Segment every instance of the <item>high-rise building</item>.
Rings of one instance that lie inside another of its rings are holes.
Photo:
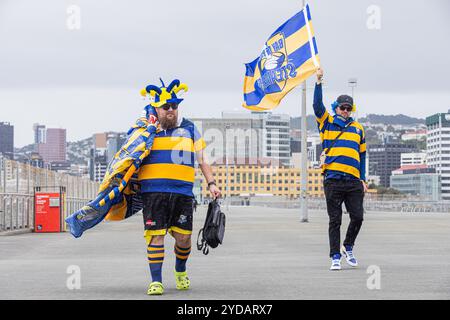
[[[427,134],[427,163],[431,168],[435,168],[437,174],[439,174],[441,178],[441,189],[442,199],[446,200],[450,200],[450,109],[447,113],[441,113],[435,114],[426,118]]]
[[[62,162],[66,161],[66,133],[65,129],[47,129],[46,133],[47,137],[45,143],[39,143],[37,146],[37,151],[42,157],[45,163],[58,162]]]
[[[206,142],[211,143],[212,156],[215,163],[225,163],[225,159],[231,164],[236,163],[237,159],[246,161],[250,159],[271,159],[276,162],[285,165],[289,165],[290,159],[290,139],[289,135],[290,119],[289,115],[276,115],[266,112],[261,113],[223,113],[221,118],[217,119],[203,118],[193,118],[191,119],[203,134]]]
[[[386,187],[390,187],[390,177],[393,170],[398,169],[401,165],[401,154],[404,153],[416,152],[414,145],[407,145],[396,143],[386,143],[384,144],[372,144],[368,145],[368,149],[369,173],[370,176],[379,176],[380,180],[380,185]]]
[[[126,133],[107,132],[105,133],[98,133],[94,134],[92,139],[93,143],[92,148],[90,153],[89,172],[90,179],[97,182],[101,182],[103,179],[107,169],[108,165],[113,158],[115,154],[119,151],[121,147],[125,142],[127,138]]]
[[[8,122],[0,122],[0,154],[7,158],[12,159],[13,159],[14,153],[14,126],[13,126]]]
[[[66,133],[66,129],[56,128],[47,128],[43,125],[38,124],[34,124],[33,129],[34,129],[35,143],[35,150],[43,159],[44,163],[49,164],[55,162],[63,163],[67,161],[67,148]]]
[[[36,122],[33,126],[34,136],[34,141],[35,145],[38,144],[46,143],[46,127],[45,125],[41,125],[37,123]]]
[[[127,138],[126,133],[108,133],[106,144],[106,156],[108,164],[109,164],[112,159],[113,159],[115,155],[126,141]]]

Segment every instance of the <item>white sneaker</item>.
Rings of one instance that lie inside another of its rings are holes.
[[[352,267],[357,267],[358,265],[358,263],[356,259],[353,255],[352,247],[345,248],[347,247],[343,246],[342,245],[341,252],[342,254],[345,258],[347,263]]]
[[[334,271],[341,270],[341,256],[339,254],[335,254],[332,259],[332,263],[330,269],[330,270]]]

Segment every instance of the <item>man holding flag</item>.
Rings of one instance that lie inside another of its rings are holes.
[[[325,176],[325,192],[329,217],[330,256],[332,257],[332,271],[341,269],[340,261],[342,252],[350,266],[357,267],[357,262],[353,254],[353,246],[363,220],[363,197],[367,187],[365,180],[365,162],[366,148],[364,130],[362,126],[349,116],[356,108],[351,97],[344,95],[340,96],[333,105],[334,116],[329,115],[322,102],[322,92],[321,81],[323,73],[320,67],[317,46],[312,26],[309,5],[306,5],[302,10],[278,28],[269,38],[266,42],[260,56],[250,63],[246,64],[246,73],[244,81],[244,108],[255,111],[268,111],[277,107],[285,95],[317,71],[318,81],[315,89],[314,102],[314,108],[324,149],[327,154],[323,168]],[[340,249],[340,228],[342,216],[342,205],[344,201],[349,212],[351,220],[343,247]],[[349,131],[340,135],[345,130]]]
[[[330,256],[332,260],[331,270],[341,270],[341,253],[351,267],[357,267],[358,263],[353,254],[353,247],[363,221],[363,202],[364,194],[368,189],[365,176],[366,152],[365,134],[363,126],[351,117],[351,113],[357,110],[353,102],[353,98],[347,95],[340,95],[332,105],[334,115],[330,115],[322,102],[322,85],[323,71],[319,68],[317,72],[317,80],[315,88],[313,106],[324,151],[323,155],[324,161],[322,168],[324,176],[324,187],[329,219],[329,230]],[[342,203],[345,203],[350,216],[350,222],[342,248],[340,248],[340,229],[342,218]]]

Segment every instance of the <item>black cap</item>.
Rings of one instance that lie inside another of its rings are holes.
[[[351,96],[345,95],[341,95],[337,98],[336,102],[337,101],[339,106],[344,105],[354,106],[353,105],[353,98]]]

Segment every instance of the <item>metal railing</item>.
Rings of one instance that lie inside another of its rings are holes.
[[[65,205],[63,213],[64,217],[64,219],[68,217],[68,216],[82,208],[83,206],[87,204],[90,200],[78,198],[69,197],[65,197]]]
[[[30,229],[33,227],[34,223],[33,218],[33,214],[34,200],[32,195],[22,194],[4,193],[0,193],[0,232]]]
[[[450,213],[450,201],[416,201],[406,198],[402,199],[394,198],[381,200],[374,197],[368,197],[364,199],[364,209],[368,212],[425,212]],[[260,198],[262,197],[233,197],[229,200],[231,205],[236,206],[258,206],[263,207],[293,209],[300,208],[300,199],[288,199],[280,197]],[[327,210],[325,198],[319,197],[308,198],[308,209],[313,210]],[[345,211],[345,206],[342,207]]]
[[[21,230],[34,230],[34,195],[7,193],[0,193],[0,233],[5,232]],[[66,197],[63,206],[63,215],[64,219],[81,208],[90,201],[87,199],[76,198],[70,197]]]

